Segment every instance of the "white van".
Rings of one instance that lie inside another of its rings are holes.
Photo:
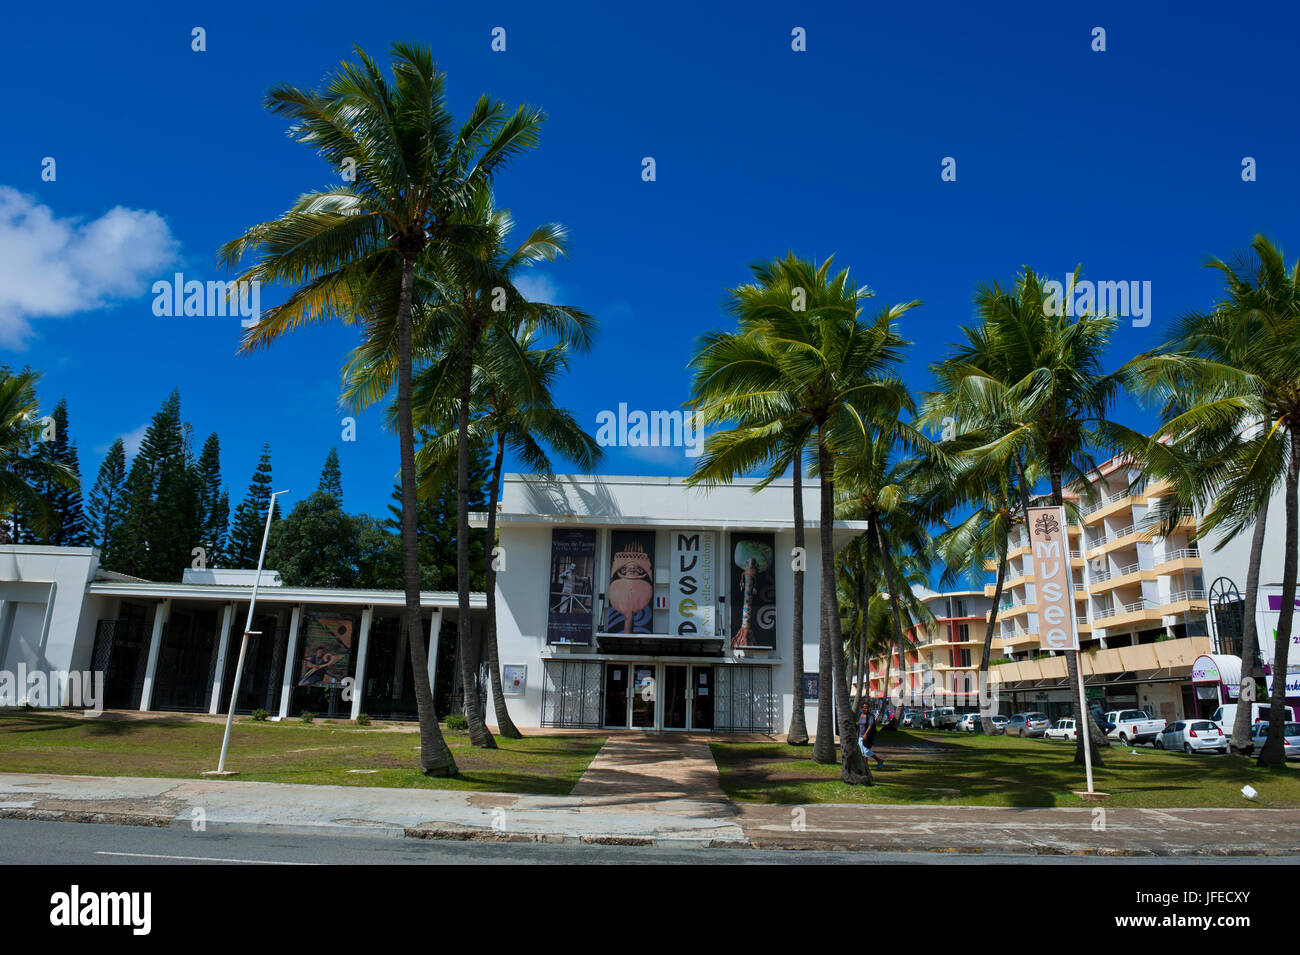
[[[1217,709],[1210,719],[1217,724],[1224,734],[1230,736],[1235,722],[1238,704],[1227,704]],[[1262,721],[1268,722],[1271,703],[1252,703],[1251,723]],[[1289,706],[1283,706],[1283,713],[1286,721],[1293,722],[1295,718],[1293,709]]]

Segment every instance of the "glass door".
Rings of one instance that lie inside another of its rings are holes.
[[[663,728],[668,729],[687,730],[688,667],[684,665],[665,665],[663,693],[664,707]]]
[[[634,677],[631,713],[631,725],[635,728],[655,728],[656,695],[655,666],[647,664],[634,666]]]
[[[696,666],[691,668],[691,681],[689,690],[691,703],[691,728],[695,730],[712,730],[714,713],[713,688],[713,666]]]
[[[628,724],[628,666],[622,663],[608,663],[606,667],[605,680],[605,704],[604,725],[613,728],[626,728]]]

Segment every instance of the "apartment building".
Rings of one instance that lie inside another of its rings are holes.
[[[895,693],[901,692],[904,705],[953,705],[963,709],[976,707],[969,694],[978,691],[977,677],[992,599],[991,595],[979,590],[963,590],[938,593],[919,586],[913,590],[931,612],[933,620],[914,623],[908,628],[910,646],[902,652],[896,647],[889,668],[889,685]],[[872,697],[883,697],[886,692],[886,659],[883,655],[870,661],[869,685]]]

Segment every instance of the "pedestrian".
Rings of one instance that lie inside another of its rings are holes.
[[[883,769],[884,760],[873,752],[871,747],[874,740],[877,723],[875,714],[868,702],[864,701],[860,713],[858,724],[859,734],[858,741],[860,750],[864,758],[872,758],[876,760],[877,769]]]

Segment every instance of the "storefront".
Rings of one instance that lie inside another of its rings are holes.
[[[1237,702],[1240,692],[1242,660],[1239,656],[1224,654],[1202,654],[1193,662],[1192,679],[1195,695],[1196,717],[1208,717],[1224,704]]]

